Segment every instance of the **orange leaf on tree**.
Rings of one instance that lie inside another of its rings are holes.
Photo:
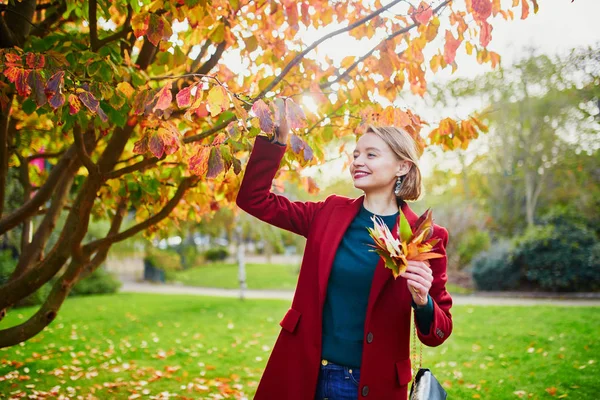
[[[452,33],[448,30],[446,30],[445,39],[446,39],[444,47],[444,59],[447,64],[452,64],[456,56],[456,51],[461,43],[460,39],[455,39]]]
[[[491,24],[490,25],[487,21],[483,21],[481,25],[480,36],[480,45],[484,47],[488,47],[487,46],[491,40],[492,36],[491,33],[493,28]]]
[[[225,110],[229,109],[230,105],[229,98],[226,89],[220,85],[216,85],[211,88],[208,94],[207,100],[210,111],[212,118],[218,115]]]
[[[412,13],[411,16],[414,20],[420,24],[426,24],[431,18],[433,14],[433,10],[431,4],[430,4],[422,0],[417,9],[417,10]]]
[[[153,112],[157,110],[165,110],[169,108],[171,104],[172,99],[171,86],[171,80],[164,85],[164,87],[159,90],[154,97],[157,101],[153,108]]]
[[[260,129],[266,133],[271,133],[274,128],[274,123],[272,114],[270,109],[268,105],[262,100],[257,100],[252,107],[252,112],[258,117]]]
[[[306,127],[306,117],[301,107],[290,98],[286,98],[285,101],[286,116],[290,127],[293,129],[300,129]]]
[[[529,14],[529,5],[527,1],[528,0],[522,0],[522,12],[521,19],[523,20],[527,18]]]

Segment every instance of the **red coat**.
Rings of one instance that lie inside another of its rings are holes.
[[[270,192],[271,186],[286,148],[269,142],[266,137],[257,137],[236,201],[240,208],[259,219],[307,238],[306,245],[294,298],[291,307],[280,322],[282,329],[275,344],[255,396],[259,400],[285,399],[290,400],[313,400],[315,395],[321,359],[322,315],[329,275],[337,248],[347,228],[360,209],[364,196],[355,199],[334,195],[320,202],[294,202]],[[370,292],[366,316],[359,390],[359,398],[383,400],[407,400],[407,389],[412,377],[409,345],[410,333],[411,297],[404,277],[394,280],[390,269],[385,268],[381,259],[375,270]],[[429,332],[418,331],[418,338],[427,346],[438,346],[448,338],[452,331],[451,308],[452,300],[445,288],[447,259],[443,258],[430,260],[434,278],[430,292],[434,305],[434,318]],[[434,236],[442,239],[433,251],[444,254],[448,238],[446,228],[435,225]],[[418,217],[403,201],[402,210],[412,227]]]

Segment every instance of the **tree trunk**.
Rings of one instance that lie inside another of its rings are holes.
[[[238,278],[240,286],[240,299],[244,300],[247,287],[246,280],[245,257],[245,246],[243,234],[241,227],[238,226],[236,229],[237,237],[237,250],[238,272]]]

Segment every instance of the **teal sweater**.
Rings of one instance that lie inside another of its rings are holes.
[[[361,364],[364,329],[369,294],[373,276],[379,257],[367,244],[373,244],[373,240],[370,236],[366,228],[374,226],[370,216],[374,215],[362,206],[360,211],[351,223],[344,235],[336,252],[328,282],[327,294],[323,311],[323,324],[322,357],[335,363],[355,368],[359,368]],[[423,332],[429,332],[431,323],[433,319],[433,304],[430,296],[427,306],[419,307],[413,302],[419,329]],[[391,230],[394,226],[398,213],[381,217]]]

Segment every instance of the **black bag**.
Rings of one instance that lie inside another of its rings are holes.
[[[409,400],[443,400],[447,399],[447,394],[429,369],[425,368],[420,368],[415,377],[411,386]]]
[[[415,376],[411,385],[409,400],[447,400],[447,394],[430,370],[421,366],[422,362],[422,343],[420,343],[419,364],[419,369]],[[412,318],[413,328],[412,359],[416,361],[416,345],[417,339],[415,318]]]

